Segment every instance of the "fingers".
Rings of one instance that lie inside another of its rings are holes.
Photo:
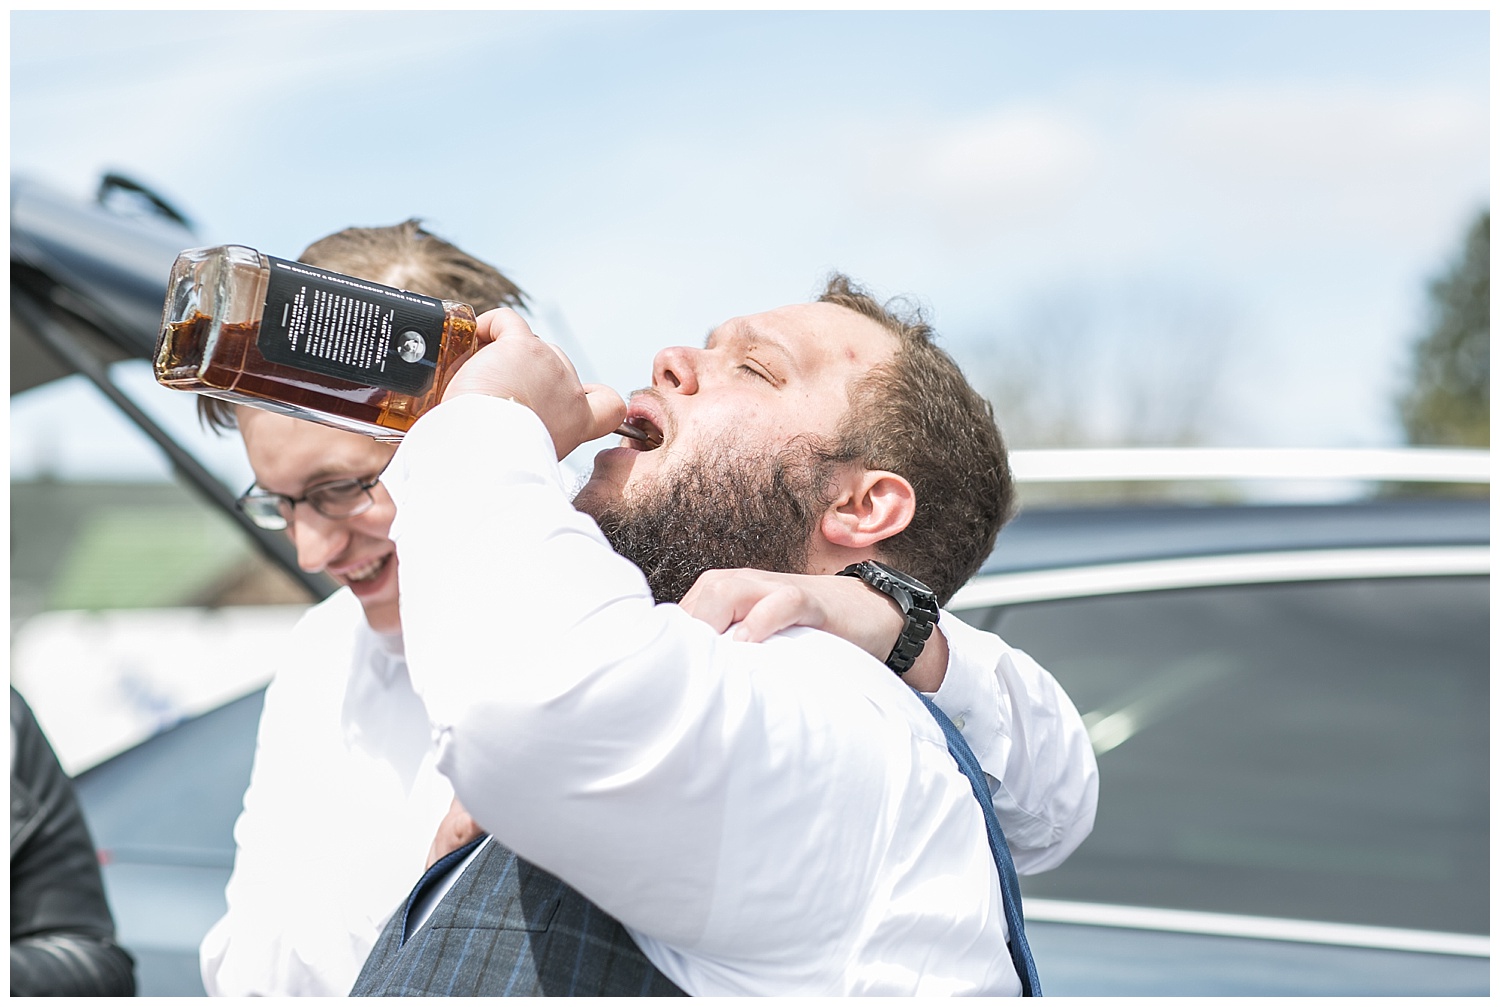
[[[899,636],[905,620],[899,608],[883,595],[871,591],[857,579],[823,575],[810,576],[743,569],[708,571],[699,578],[681,602],[681,608],[721,633],[734,627],[734,639],[757,643],[796,625],[822,630],[850,642],[883,661]]]
[[[796,587],[783,586],[766,595],[752,605],[740,621],[733,634],[734,639],[744,642],[759,643],[784,630],[797,625],[819,628],[821,624],[820,613],[810,604],[806,594]]]
[[[627,413],[627,406],[623,398],[611,387],[598,383],[582,384],[575,367],[563,349],[555,344],[543,343],[558,357],[574,384],[578,385],[583,391],[589,414],[579,438],[580,443],[609,435],[623,422]]]
[[[508,307],[500,307],[482,313],[476,319],[476,338],[478,346],[482,346],[507,336],[535,336],[526,321],[513,309]]]
[[[482,834],[482,830],[455,796],[448,811],[440,824],[429,849],[426,867],[430,867],[448,853],[461,847]]]
[[[583,388],[592,418],[591,433],[584,440],[588,440],[609,435],[624,421],[627,414],[627,405],[621,395],[611,387],[600,384],[586,384]]]
[[[548,387],[556,383],[558,359],[540,349],[544,344],[534,336],[526,322],[511,308],[498,308],[484,313],[476,321],[476,332],[481,346],[457,369],[441,395],[445,402],[464,394],[474,393],[513,399],[531,406],[535,386]],[[546,365],[539,369],[538,361]]]
[[[679,603],[680,607],[691,616],[710,625],[718,633],[722,633],[739,618],[738,603],[742,598],[749,605],[758,594],[752,596],[735,577],[740,571],[710,570],[702,573]]]
[[[827,615],[820,604],[804,590],[796,576],[741,569],[737,570],[710,570],[701,575],[679,604],[684,611],[722,633],[735,626],[734,639],[746,642],[760,642],[781,631],[796,625],[822,628]]]

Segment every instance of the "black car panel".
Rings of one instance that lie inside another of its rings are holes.
[[[1481,576],[1232,586],[1046,601],[966,613],[965,618],[1039,657],[1068,691],[1090,726],[1100,764],[1100,800],[1094,835],[1058,870],[1023,880],[1025,894],[1067,899],[1476,934],[1489,932],[1488,765],[1474,758],[1488,740],[1488,580]]]

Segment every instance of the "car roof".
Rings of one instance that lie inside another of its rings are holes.
[[[178,251],[200,242],[181,220],[157,214],[127,215],[105,205],[109,194],[133,183],[101,187],[100,199],[90,203],[72,199],[32,180],[13,177],[10,197],[12,283],[35,293],[56,310],[84,317],[91,337],[90,347],[107,361],[152,355],[159,325],[167,275]],[[73,371],[44,349],[24,315],[13,326],[11,389],[12,395]]]
[[[984,575],[1077,566],[1216,555],[1295,550],[1407,547],[1489,544],[1489,502],[1487,497],[1391,497],[1327,504],[1136,505],[1132,506],[1052,507],[1025,509],[1001,531],[994,550],[979,572]]]

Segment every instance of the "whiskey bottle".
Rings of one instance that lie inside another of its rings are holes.
[[[189,249],[179,254],[169,277],[162,327],[153,360],[158,383],[325,424],[387,441],[399,440],[423,411],[438,403],[455,370],[477,349],[475,313],[469,305],[432,298],[295,262],[268,256],[243,245]]]

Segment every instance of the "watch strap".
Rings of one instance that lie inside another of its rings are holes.
[[[920,581],[876,561],[868,560],[852,564],[837,575],[856,577],[891,599],[902,612],[906,620],[902,630],[885,663],[898,675],[903,675],[912,668],[925,646],[939,617],[939,611],[935,596]]]

